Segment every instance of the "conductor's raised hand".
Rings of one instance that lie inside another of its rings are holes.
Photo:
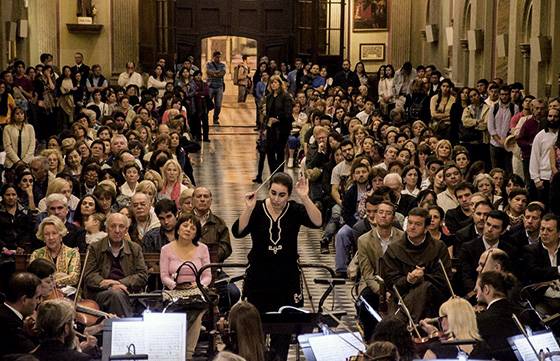
[[[248,192],[250,193],[246,193],[244,198],[245,202],[246,208],[251,209],[252,209],[255,207],[257,199],[256,194],[256,192]]]
[[[308,179],[302,175],[301,174],[296,184],[295,189],[296,192],[300,198],[304,198],[308,197],[309,189]]]

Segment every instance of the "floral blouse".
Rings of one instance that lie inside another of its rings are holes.
[[[57,286],[61,287],[69,285],[72,286],[76,286],[78,282],[81,269],[80,266],[80,255],[77,248],[71,248],[63,244],[60,252],[56,260],[56,268],[55,281]],[[31,255],[29,263],[39,258],[46,259],[52,262],[53,260],[48,251],[46,246],[35,250]]]

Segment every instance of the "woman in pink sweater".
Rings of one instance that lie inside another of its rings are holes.
[[[199,242],[201,235],[201,224],[193,214],[188,213],[181,216],[177,222],[175,229],[175,241],[167,244],[161,248],[160,259],[160,275],[163,285],[168,289],[183,288],[187,288],[194,284],[196,276],[189,266],[182,267],[178,275],[177,270],[185,261],[189,261],[193,263],[198,271],[202,266],[210,263],[209,251],[206,245]],[[188,319],[187,342],[187,360],[191,360],[199,337],[202,317],[206,310],[187,310],[179,308],[178,312],[187,312]],[[209,268],[202,273],[201,282],[204,286],[208,286],[212,280],[212,276]]]

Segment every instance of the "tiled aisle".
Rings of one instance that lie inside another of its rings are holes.
[[[193,157],[196,182],[209,188],[213,194],[213,204],[212,209],[215,214],[223,218],[230,228],[239,215],[243,207],[243,197],[245,193],[258,188],[250,181],[256,175],[257,154],[255,148],[256,134],[253,130],[255,115],[255,108],[253,98],[249,97],[246,104],[240,105],[236,104],[236,96],[231,94],[231,89],[224,97],[225,101],[220,119],[221,127],[212,127],[211,132],[211,143],[202,143],[203,148],[199,154]],[[331,247],[331,254],[327,255],[320,254],[319,242],[321,235],[320,230],[301,229],[299,241],[299,250],[302,263],[317,263],[334,267],[334,249]],[[355,329],[355,311],[350,293],[351,285],[338,286],[334,298],[335,309],[347,311],[348,316],[344,317],[345,323]],[[247,263],[246,256],[252,243],[248,237],[243,239],[232,239],[233,255],[226,261],[234,263]],[[308,270],[306,274],[312,297],[316,306],[326,286],[315,285],[312,281],[313,277],[326,276],[322,271]],[[259,192],[259,200],[266,196],[265,186]],[[325,304],[330,310],[333,300],[332,295]],[[311,305],[306,294],[305,308],[311,309]],[[268,176],[268,167],[266,166],[263,178]],[[294,170],[288,170],[293,176],[297,175]]]

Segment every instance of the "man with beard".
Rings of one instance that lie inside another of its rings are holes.
[[[354,248],[355,242],[354,233],[352,227],[356,222],[365,216],[367,194],[370,188],[369,179],[369,167],[356,159],[352,165],[351,173],[353,178],[353,185],[345,192],[342,204],[342,214],[345,224],[335,236],[335,244],[336,252],[335,261],[337,274],[341,277],[346,278],[347,264],[351,257],[351,253]]]
[[[529,178],[529,165],[532,145],[535,137],[541,127],[546,121],[546,105],[544,99],[535,99],[531,102],[532,114],[533,115],[526,117],[516,137],[517,143],[520,149],[523,163],[523,169],[524,175],[526,182]]]
[[[394,286],[398,289],[404,301],[408,307],[414,320],[419,320],[425,317],[435,317],[441,303],[449,297],[449,292],[442,269],[439,262],[442,262],[447,273],[451,275],[451,261],[447,247],[442,241],[433,239],[427,230],[431,220],[429,212],[425,209],[417,207],[408,212],[408,221],[405,235],[399,240],[389,245],[381,261],[380,268],[388,289]]]
[[[42,291],[41,280],[33,274],[25,272],[21,272],[12,276],[8,282],[7,288],[5,291],[5,300],[0,306],[0,323],[2,326],[0,329],[0,356],[15,353],[26,353],[31,351],[35,345],[26,329],[31,329],[23,325],[27,322],[27,317],[31,315],[41,300],[42,296]]]
[[[38,308],[37,314],[36,325],[42,341],[38,347],[31,353],[40,360],[79,361],[91,360],[90,356],[74,349],[76,334],[73,327],[75,312],[72,303],[65,299],[56,299],[43,302]]]
[[[554,109],[550,109],[548,112],[546,127],[538,133],[533,140],[530,158],[529,171],[531,179],[536,189],[536,199],[547,205],[549,196],[550,182],[552,178],[552,171],[550,161],[550,150],[557,140],[558,134],[558,130],[560,126],[560,110]]]
[[[359,80],[356,74],[350,69],[351,65],[349,60],[345,59],[342,64],[342,70],[335,74],[333,78],[333,82],[332,86],[335,87],[339,86],[343,88],[343,89],[347,89],[349,94],[352,93],[352,89],[357,89],[359,85]]]

